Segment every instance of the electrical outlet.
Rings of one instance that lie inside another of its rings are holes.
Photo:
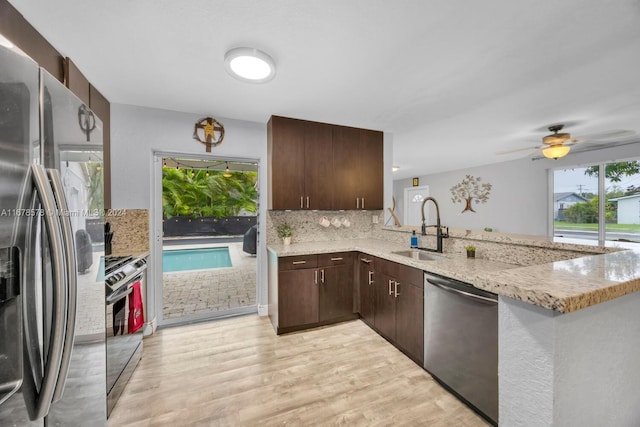
[[[379,223],[378,222],[378,217],[379,216],[376,215],[372,216],[372,222],[375,224]]]

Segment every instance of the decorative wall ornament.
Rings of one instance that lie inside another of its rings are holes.
[[[211,117],[207,117],[199,120],[195,125],[193,137],[206,146],[206,152],[211,152],[211,148],[220,145],[223,140],[225,131],[223,125],[213,118]]]
[[[392,197],[392,207],[388,209],[391,216],[389,219],[393,219],[395,223],[396,224],[394,225],[399,227],[403,225],[401,223],[395,212],[396,205],[396,201],[395,197]]]
[[[476,178],[470,175],[466,175],[466,177],[459,183],[450,188],[452,196],[451,200],[455,203],[460,203],[465,202],[465,207],[462,212],[463,213],[467,211],[475,212],[472,206],[472,200],[476,203],[485,203],[488,201],[490,192],[492,187],[491,183],[482,183],[480,177]]]
[[[90,143],[90,133],[94,130],[96,126],[96,122],[95,117],[93,112],[83,104],[79,107],[78,114],[78,122],[81,129],[86,135],[86,141]]]

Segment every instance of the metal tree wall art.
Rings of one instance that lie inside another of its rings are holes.
[[[463,213],[467,211],[475,212],[472,206],[472,201],[475,200],[475,203],[485,203],[488,201],[490,192],[492,187],[491,183],[482,183],[480,177],[476,178],[470,175],[466,175],[466,177],[459,183],[455,185],[450,189],[452,196],[451,200],[455,203],[460,203],[465,202],[465,207],[462,212]]]

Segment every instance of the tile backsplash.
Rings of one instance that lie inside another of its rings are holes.
[[[383,218],[382,211],[267,211],[267,244],[276,244],[282,242],[277,233],[277,226],[286,221],[293,229],[292,242],[332,241],[337,240],[370,238],[374,230],[382,225]],[[324,217],[329,221],[329,225],[325,227],[320,223]],[[373,217],[377,218],[377,223],[374,223]]]
[[[111,229],[114,233],[112,244],[112,255],[127,255],[144,253],[149,251],[149,211],[146,209],[113,209],[114,214],[104,219],[111,224]]]

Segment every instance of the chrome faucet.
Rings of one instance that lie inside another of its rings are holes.
[[[437,247],[436,249],[420,248],[431,251],[435,251],[441,253],[443,252],[443,238],[449,238],[448,227],[445,227],[447,232],[443,233],[442,231],[439,208],[437,201],[432,197],[426,197],[423,201],[421,206],[422,220],[421,233],[423,236],[426,235],[426,228],[434,226],[435,225],[425,225],[425,215],[424,208],[426,203],[430,200],[434,203],[436,210],[436,229]]]

